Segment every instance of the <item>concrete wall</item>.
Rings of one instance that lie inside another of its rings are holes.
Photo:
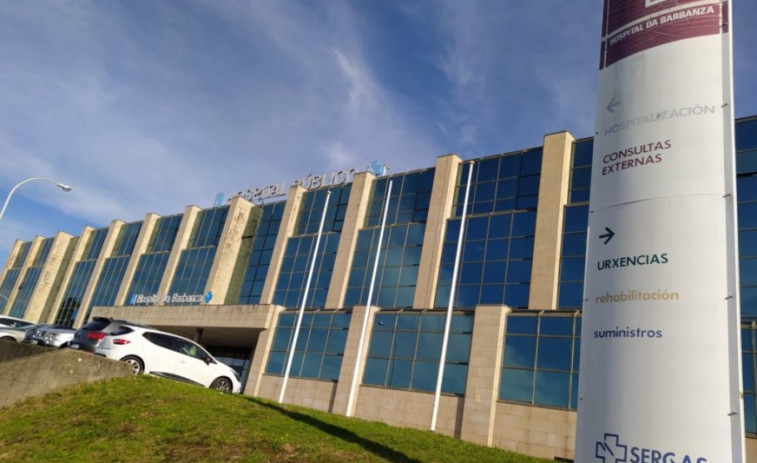
[[[40,396],[64,387],[85,383],[90,383],[116,377],[126,377],[132,375],[130,367],[123,363],[68,349],[49,349],[13,342],[1,341],[0,349],[0,388],[3,392],[0,396],[0,407],[8,406],[29,397]]]

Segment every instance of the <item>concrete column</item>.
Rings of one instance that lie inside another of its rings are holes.
[[[182,252],[187,248],[198,214],[201,210],[199,207],[191,205],[186,207],[170,254],[163,275],[158,291],[158,295],[168,295]],[[163,305],[163,301],[159,303],[154,305]]]
[[[364,172],[355,175],[351,190],[343,227],[341,233],[333,272],[325,306],[327,308],[342,308],[347,286],[359,230],[364,226],[372,186],[376,177],[368,172]]]
[[[557,309],[558,285],[564,214],[564,207],[568,201],[572,145],[575,138],[567,131],[544,136],[544,140],[536,222],[530,291],[528,309]]]
[[[493,443],[496,409],[498,398],[506,319],[510,309],[505,306],[476,306],[471,345],[470,358],[463,410],[463,415],[460,439],[492,447]]]
[[[346,341],[339,378],[333,403],[332,413],[348,414],[349,394],[352,386],[355,369],[358,370],[356,389],[351,412],[355,411],[359,397],[359,390],[362,379],[372,332],[370,328],[373,324],[374,316],[379,309],[373,305],[369,314],[368,328],[363,344],[362,356],[358,360],[357,355],[364,318],[367,310],[367,306],[356,306],[353,310],[348,335]]]
[[[148,213],[144,219],[127,267],[114,303],[115,306],[124,306],[128,295],[128,291],[132,283],[140,258],[146,251],[158,220],[160,216],[153,213]]]
[[[50,312],[60,281],[59,275],[64,271],[63,266],[66,260],[68,251],[73,238],[71,235],[59,231],[54,238],[47,256],[46,260],[43,264],[35,287],[29,300],[24,318],[31,321],[40,322],[46,319],[46,315]]]
[[[64,296],[67,290],[76,267],[76,264],[82,260],[86,246],[95,230],[91,227],[85,226],[79,236],[74,238],[73,249],[71,256],[65,269],[63,278],[60,285],[60,290],[55,298],[46,322],[50,323],[54,322],[63,303]]]
[[[120,220],[113,220],[109,228],[101,249],[100,253],[95,264],[86,290],[82,298],[81,304],[73,325],[74,329],[82,326],[86,321],[88,311],[101,273],[106,259],[110,257],[115,246],[118,237],[124,222]]]
[[[290,188],[289,195],[284,210],[279,230],[272,254],[269,267],[260,300],[261,304],[272,304],[284,254],[288,239],[294,234],[297,221],[302,204],[303,197],[307,190],[303,186],[295,185]]]
[[[0,286],[4,282],[9,270],[13,269],[21,249],[25,242],[20,240],[16,240],[8,256],[5,266],[0,274]],[[7,300],[1,297],[0,305],[4,308],[0,311],[0,315],[4,315],[7,310],[9,310],[12,304],[11,294],[3,294],[3,296],[8,298]]]
[[[455,196],[455,189],[459,167],[462,160],[454,153],[437,158],[434,179],[426,225],[413,307],[419,309],[432,308],[435,299],[439,268],[442,254],[442,247],[447,220],[452,216],[452,207]]]
[[[256,309],[265,310],[267,307],[266,321],[265,323],[266,329],[260,332],[252,357],[247,382],[244,391],[246,395],[258,396],[260,390],[262,377],[265,371],[274,337],[275,333],[275,329],[281,312],[286,309],[281,306],[269,305],[267,306],[256,306]]]
[[[238,294],[229,294],[229,287],[235,272],[244,272],[244,269],[237,269],[242,240],[249,223],[253,204],[240,196],[236,196],[231,201],[227,217],[217,249],[205,289],[205,294],[211,293],[213,298],[207,303],[216,305],[225,304],[236,304]]]
[[[38,251],[43,240],[42,236],[37,236],[30,242],[25,259],[21,262],[19,274],[8,298],[10,302],[6,304],[4,314],[6,315],[10,314],[13,304],[20,289],[21,284],[25,278],[26,272],[32,265],[36,257]]]

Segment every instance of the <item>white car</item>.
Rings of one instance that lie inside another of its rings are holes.
[[[145,373],[200,385],[224,392],[240,392],[241,384],[235,370],[216,359],[195,342],[179,336],[146,327],[129,325],[120,327],[105,337],[95,351],[95,354],[130,364],[135,374]]]
[[[28,326],[35,325],[36,323],[18,318],[9,316],[0,316],[0,328],[22,328]]]

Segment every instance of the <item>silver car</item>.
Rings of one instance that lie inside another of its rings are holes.
[[[38,325],[31,324],[18,328],[0,327],[0,341],[8,341],[21,342],[24,340],[26,333]]]
[[[34,344],[42,346],[58,348],[67,347],[69,343],[73,338],[76,331],[63,325],[38,325],[27,331],[23,341],[25,343]]]

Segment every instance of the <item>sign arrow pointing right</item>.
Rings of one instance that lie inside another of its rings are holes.
[[[603,239],[605,240],[603,244],[607,244],[615,235],[614,231],[612,231],[609,227],[605,227],[606,233],[599,235],[599,239]]]

